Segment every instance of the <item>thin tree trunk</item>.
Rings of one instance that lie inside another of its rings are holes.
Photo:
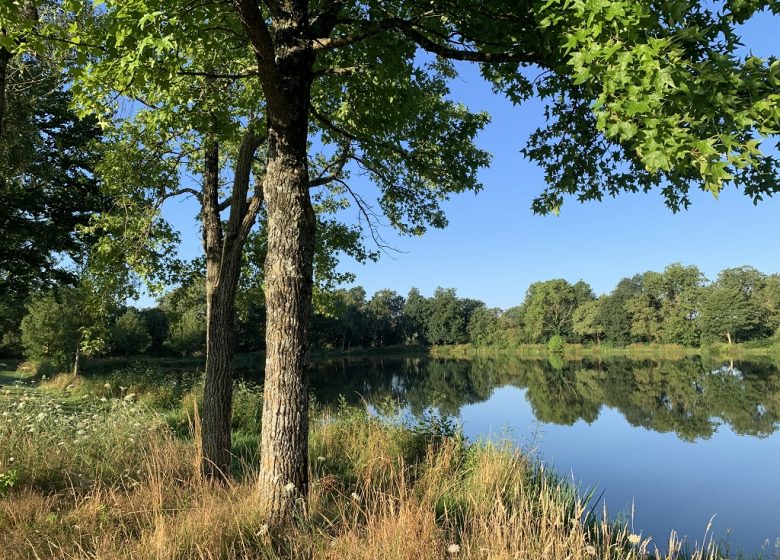
[[[262,192],[258,192],[247,202],[247,196],[254,155],[264,136],[257,135],[252,122],[245,132],[237,158],[230,204],[230,214],[224,230],[220,212],[218,181],[219,177],[219,146],[214,142],[206,140],[204,183],[202,198],[203,239],[206,258],[206,280],[207,334],[204,396],[201,428],[202,450],[201,472],[207,478],[223,480],[229,477],[232,445],[231,436],[232,406],[232,364],[235,352],[235,302],[241,270],[241,257],[247,236],[253,225],[262,200]]]
[[[729,347],[730,346],[732,345],[732,337],[730,331],[727,331],[726,334]]]
[[[78,376],[81,374],[80,358],[81,350],[80,352],[81,341],[79,340],[76,345],[74,361],[73,368],[73,375]]]
[[[231,369],[233,354],[233,301],[227,297],[231,287],[222,282],[222,260],[223,232],[218,210],[219,148],[218,143],[207,140],[204,157],[203,209],[202,213],[204,248],[206,260],[206,356],[204,394],[201,430],[202,446],[202,474],[209,478],[224,479],[229,475],[231,455],[232,376]]]
[[[6,82],[8,65],[12,57],[11,53],[5,49],[0,49],[0,139],[2,139],[4,130],[3,126],[4,122],[6,99]]]
[[[240,265],[240,261],[207,266],[207,332],[205,378],[202,423],[202,451],[203,455],[202,472],[206,477],[221,480],[227,479],[230,472],[232,442],[231,437],[232,403],[232,366],[235,350],[235,301]]]

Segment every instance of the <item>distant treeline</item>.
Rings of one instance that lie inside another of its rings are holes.
[[[458,298],[454,289],[437,289],[431,297],[423,297],[417,289],[412,289],[405,299],[391,290],[381,290],[367,300],[363,288],[337,291],[333,296],[337,303],[333,315],[316,318],[315,337],[320,346],[346,349],[353,346],[379,346],[406,343],[437,345],[470,343],[482,346],[545,343],[557,335],[569,342],[621,346],[636,343],[669,343],[694,346],[716,341],[741,342],[773,338],[780,327],[780,274],[767,275],[749,266],[723,270],[712,283],[708,281],[697,267],[672,263],[661,272],[650,271],[620,280],[610,293],[596,297],[589,285],[583,281],[572,284],[560,278],[531,284],[519,305],[505,310],[490,308],[478,300]]]
[[[573,343],[623,345],[638,343],[671,343],[694,347],[711,342],[742,342],[772,339],[780,328],[780,274],[765,274],[749,266],[724,270],[710,283],[696,266],[668,265],[663,272],[650,271],[620,280],[611,292],[598,297],[584,280],[571,284],[562,278],[531,284],[520,305],[505,310],[487,307],[483,301],[458,297],[454,289],[439,288],[427,298],[414,287],[405,297],[391,290],[380,290],[368,298],[362,286],[319,293],[310,332],[315,348],[339,350],[400,345],[446,345],[470,343],[478,346],[508,346],[545,343],[556,336]],[[40,294],[28,303],[18,329],[4,334],[2,350],[6,353],[23,353],[29,358],[67,363],[80,339],[94,341],[94,347],[86,349],[90,355],[199,355],[205,347],[205,312],[203,283],[196,281],[167,293],[156,307],[147,309],[119,308],[110,316],[92,317],[77,300],[77,292],[67,289]],[[238,299],[238,350],[244,352],[261,351],[264,345],[265,312],[261,290]]]

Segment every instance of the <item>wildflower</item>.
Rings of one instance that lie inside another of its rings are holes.
[[[447,552],[452,555],[458,554],[459,553],[461,548],[459,544],[458,544],[452,543],[454,544],[450,544],[447,548]]]
[[[10,457],[8,461],[10,462],[8,463],[13,463],[15,461],[15,457]]]
[[[110,383],[105,383],[104,386],[104,388],[108,389],[112,388],[111,387]]]
[[[262,524],[257,532],[257,536],[264,536],[268,534],[269,530],[269,528],[268,524]]]
[[[295,486],[294,483],[290,482],[288,482],[284,487],[284,489],[285,493],[289,494],[293,492],[295,490]]]
[[[107,402],[107,398],[103,397],[101,397],[100,400],[102,402]]]
[[[318,456],[317,459],[318,463],[319,461],[320,463],[325,461],[325,457],[321,456]]]
[[[134,393],[128,393],[124,398],[125,401],[131,401],[137,395]]]
[[[585,548],[586,555],[587,554],[591,556],[595,556],[596,552],[596,548],[595,547],[591,545],[587,545]]]
[[[40,422],[41,421],[47,416],[45,412],[40,412],[36,417],[36,421]]]
[[[352,500],[359,502],[361,498],[360,497],[358,493],[353,492],[351,495]]]
[[[641,540],[641,536],[637,534],[629,534],[628,539],[629,543],[633,545],[637,545],[640,541]]]

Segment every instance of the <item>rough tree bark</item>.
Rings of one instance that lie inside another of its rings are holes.
[[[268,159],[263,187],[268,223],[268,250],[265,268],[265,290],[267,314],[265,379],[258,488],[261,508],[268,523],[281,523],[289,517],[298,498],[305,499],[308,491],[308,358],[315,233],[315,216],[309,193],[308,152],[308,123],[314,56],[307,36],[307,2],[287,2],[275,16],[274,26],[276,30],[272,47],[255,3],[249,0],[240,4],[241,14],[255,46],[260,64],[270,69],[263,84],[267,99]]]
[[[235,350],[235,302],[241,270],[241,256],[247,236],[253,225],[262,200],[262,193],[259,189],[251,199],[247,200],[253,157],[264,137],[257,135],[252,123],[244,135],[236,164],[233,187],[229,203],[230,213],[224,228],[220,214],[219,189],[219,145],[208,140],[204,149],[205,161],[204,184],[201,198],[204,248],[206,259],[206,282],[207,334],[204,397],[201,429],[202,447],[201,473],[209,479],[224,480],[229,476],[231,460],[232,366]]]

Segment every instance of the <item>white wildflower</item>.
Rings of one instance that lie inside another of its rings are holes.
[[[257,536],[264,536],[268,534],[269,532],[269,528],[268,524],[262,524],[257,532]]]
[[[587,545],[585,548],[585,551],[587,555],[594,556],[596,553],[596,549],[595,547],[591,545]]]
[[[633,545],[637,545],[641,540],[641,536],[637,534],[629,534],[628,539],[629,543]]]
[[[317,459],[318,462],[324,462],[326,460],[324,456],[318,456]]]
[[[128,393],[124,398],[125,401],[130,401],[137,396],[136,395],[135,393]]]
[[[104,388],[108,389],[112,388],[111,387],[110,383],[105,383],[104,386]]]
[[[461,548],[459,544],[458,544],[452,543],[454,544],[450,544],[447,548],[447,552],[452,555],[458,554],[459,553]]]
[[[360,495],[354,492],[350,494],[353,501],[359,502],[361,500]]]
[[[294,483],[290,482],[288,482],[284,487],[284,491],[288,494],[292,493],[295,489],[295,487]]]

